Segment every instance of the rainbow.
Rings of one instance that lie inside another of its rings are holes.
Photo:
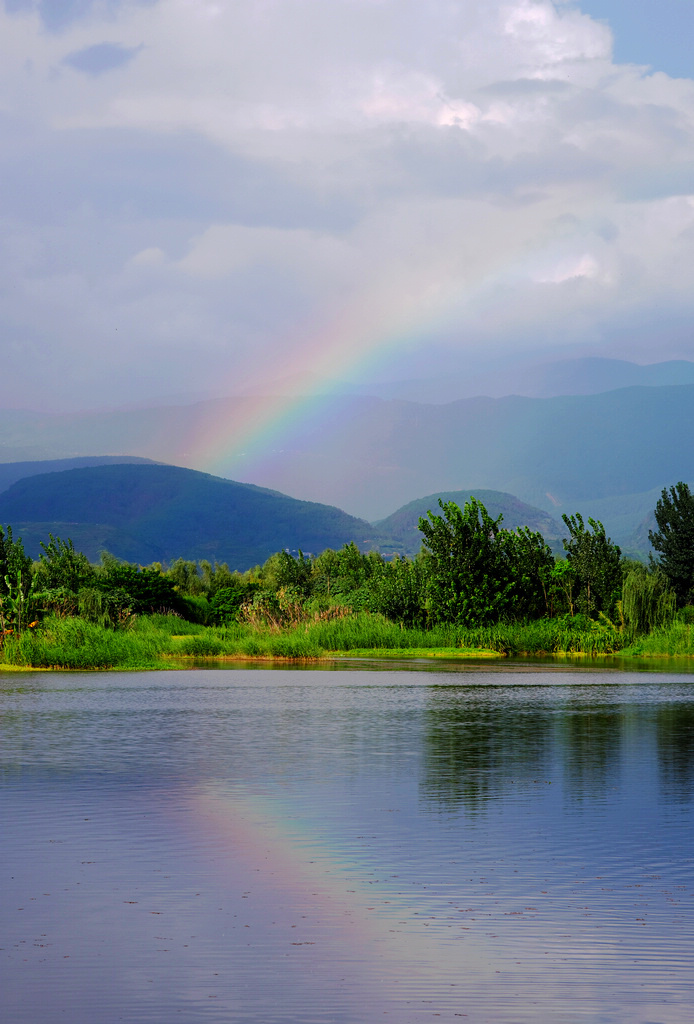
[[[287,808],[266,797],[239,795],[213,783],[199,787],[188,806],[192,809],[194,833],[216,838],[215,847],[229,852],[215,861],[226,884],[247,884],[272,904],[273,927],[287,926],[290,945],[313,945],[319,938],[323,954],[327,945],[334,946],[329,956],[361,967],[365,986],[375,986],[374,999],[378,1004],[378,978],[390,969],[406,980],[410,993],[430,988],[443,969],[458,973],[461,967],[459,943],[451,943],[450,922],[441,921],[441,928],[417,896],[400,892],[378,881],[380,871],[359,862],[358,853],[347,856],[321,837],[317,837],[301,818],[287,815]],[[493,978],[491,950],[486,940],[477,934],[473,943],[465,943],[465,968]],[[383,866],[383,876],[390,870]]]
[[[528,241],[535,240],[542,265],[552,258],[551,244],[547,247],[563,207],[557,197],[548,196],[540,212],[535,204],[507,207],[488,205],[482,218],[479,206],[463,200],[458,204],[429,207],[412,215],[425,218],[415,259],[389,259],[387,266],[362,267],[362,283],[349,287],[339,310],[321,315],[285,337],[281,355],[273,354],[268,379],[296,378],[304,374],[328,380],[342,380],[388,365],[391,379],[399,376],[392,368],[394,354],[425,343],[430,338],[450,336],[453,329],[460,335],[468,311],[489,309],[499,283],[514,287],[518,280],[526,280],[535,263],[529,258]],[[229,402],[215,422],[200,421],[197,431],[186,439],[186,463],[213,472],[229,466],[250,467],[277,443],[276,438],[299,421],[323,389],[309,385],[302,393],[286,397],[260,396],[239,403]],[[238,394],[237,383],[229,376],[227,394]]]
[[[409,289],[401,283],[396,287],[384,288],[382,282],[320,329],[299,331],[285,340],[284,354],[275,360],[271,369],[271,379],[298,378],[303,372],[313,378],[332,380],[347,379],[357,371],[372,370],[391,361],[394,353],[422,339],[436,329],[450,304],[451,296],[430,281]],[[234,475],[251,466],[287,431],[304,419],[309,409],[319,412],[329,410],[333,395],[325,393],[325,387],[308,382],[308,387],[293,395],[257,395],[226,403],[218,419],[202,418],[193,436],[186,439],[185,452],[179,452],[182,462],[210,472],[220,472],[234,466]],[[228,391],[233,394],[235,385],[230,379]]]

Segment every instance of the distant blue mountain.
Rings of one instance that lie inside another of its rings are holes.
[[[145,564],[155,561],[170,562],[178,558],[227,562],[232,569],[245,570],[264,561],[272,554],[284,548],[316,554],[329,547],[338,548],[352,540],[363,548],[374,548],[376,532],[370,524],[350,516],[336,508],[298,500],[271,490],[225,480],[187,469],[161,465],[112,464],[34,475],[18,481],[0,495],[0,523],[12,525],[16,536],[21,535],[27,552],[38,558],[41,544],[50,533],[70,540],[92,560],[97,560],[104,549],[120,558]]]

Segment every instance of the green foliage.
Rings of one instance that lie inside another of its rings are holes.
[[[424,563],[421,559],[411,561],[396,556],[392,561],[382,563],[369,580],[367,597],[365,603],[366,608],[370,611],[382,614],[392,621],[406,626],[423,628],[427,623],[427,612],[425,602],[425,591],[426,577]]]
[[[429,631],[404,628],[388,620],[385,616],[364,611],[330,621],[317,622],[308,626],[306,632],[309,638],[321,648],[331,651],[343,651],[367,649],[390,649],[429,646],[456,646],[455,630],[448,629]]]
[[[440,503],[442,516],[430,512],[419,524],[425,539],[423,553],[415,560],[361,552],[354,543],[313,558],[281,551],[247,574],[231,573],[225,564],[177,560],[167,572],[156,563],[144,569],[105,554],[101,567],[92,567],[71,543],[50,536],[33,580],[23,574],[28,561],[19,542],[0,531],[0,555],[15,568],[0,581],[0,615],[6,663],[38,667],[95,668],[160,666],[165,658],[315,658],[326,652],[406,652],[484,650],[506,655],[573,653],[591,655],[615,653],[641,635],[630,653],[692,653],[690,615],[685,607],[674,623],[675,598],[661,569],[623,562],[599,522],[564,516],[571,538],[565,542],[567,558],[556,563],[541,535],[525,527],[507,532],[474,497],[461,510],[454,502]],[[35,605],[44,608],[45,620],[34,631],[22,630]],[[41,581],[52,586],[37,593]],[[558,608],[567,614],[551,617]]]
[[[592,655],[613,654],[623,646],[624,639],[619,630],[607,620],[595,621],[580,613],[551,619],[540,619],[524,623],[500,623],[495,625],[464,630],[460,634],[460,641],[463,647],[484,648],[508,655],[539,655],[565,653]]]
[[[265,589],[289,591],[303,599],[310,597],[313,591],[314,577],[312,560],[299,550],[298,557],[294,557],[287,551],[283,550],[268,558],[262,569],[262,581]]]
[[[328,548],[313,561],[313,584],[312,593],[348,604],[354,608],[363,608],[368,601],[370,592],[370,585],[374,578],[380,578],[384,561],[381,555],[375,552],[362,553],[354,543],[345,544],[338,552]]]
[[[7,526],[7,534],[0,525],[0,637],[8,630],[20,630],[32,620],[36,612],[36,584],[32,572],[32,559],[25,554],[21,539],[14,540],[11,526]]]
[[[4,576],[4,590],[0,592],[0,630],[3,634],[8,630],[20,631],[30,624],[36,613],[36,603],[34,582],[29,575],[28,585],[21,568]]]
[[[32,574],[32,559],[25,554],[21,538],[14,540],[11,526],[7,526],[7,534],[0,525],[0,595],[7,589],[6,578],[8,577],[13,581],[12,585],[16,587],[17,575],[21,574],[24,591],[28,590]]]
[[[550,614],[553,609],[552,593],[553,575],[555,564],[554,556],[541,533],[532,531],[527,526],[513,531],[500,531],[499,537],[506,566],[504,577],[512,581],[506,597],[507,616],[519,620],[539,617]]]
[[[554,611],[555,602],[563,603],[566,611],[573,617],[575,611],[574,603],[575,597],[575,590],[577,582],[577,572],[567,559],[557,559],[550,572],[552,604],[551,612]]]
[[[432,621],[465,624],[487,623],[498,619],[505,609],[513,586],[499,537],[501,517],[494,521],[480,502],[471,497],[462,511],[454,502],[438,502],[444,515],[438,516],[429,510],[428,519],[420,518],[419,527],[424,536],[427,603]]]
[[[197,595],[189,594],[185,595],[177,594],[176,607],[179,613],[184,619],[205,625],[209,624],[214,620],[210,603],[205,595]]]
[[[169,637],[187,635],[197,635],[205,631],[206,626],[182,618],[176,613],[168,613],[164,614],[160,613],[138,616],[134,621],[131,628],[139,633],[161,633]]]
[[[185,637],[176,647],[176,653],[184,656],[201,657],[219,657],[228,652],[222,639],[209,633]]]
[[[178,594],[189,596],[198,596],[205,595],[209,588],[205,579],[201,573],[197,562],[178,558],[163,574],[164,578],[170,583]]]
[[[232,572],[226,563],[219,563],[215,561],[214,566],[208,560],[201,560],[199,564],[200,568],[200,572],[205,592],[210,600],[222,588],[233,586],[236,580],[241,578],[239,572]]]
[[[77,596],[77,608],[79,616],[90,622],[106,628],[126,628],[132,624],[132,615],[129,595],[125,590],[117,588],[107,591],[102,590],[96,587],[85,587],[80,590]]]
[[[234,574],[231,578],[230,584],[219,589],[214,594],[210,603],[210,614],[212,621],[221,624],[229,623],[238,619],[241,610],[244,605],[251,603],[260,589],[260,584],[254,580],[250,580],[238,574]]]
[[[50,534],[48,544],[41,542],[40,560],[35,572],[37,589],[44,591],[66,591],[76,595],[81,588],[93,586],[96,579],[95,570],[84,554],[75,550],[72,539],[65,541]]]
[[[674,486],[663,490],[654,512],[658,530],[649,532],[649,539],[652,546],[659,554],[658,564],[667,578],[677,597],[678,604],[683,605],[694,596],[694,498],[687,484],[680,481]]]
[[[637,634],[644,634],[668,624],[674,619],[676,608],[676,596],[663,572],[656,567],[649,567],[635,564],[625,577],[622,588],[622,612],[628,626]]]
[[[179,610],[180,604],[173,583],[156,568],[144,568],[126,563],[112,562],[107,565],[99,575],[97,581],[99,588],[108,593],[118,593],[127,595],[127,607],[134,613],[153,612],[165,609]]]
[[[654,630],[650,634],[639,637],[634,643],[620,652],[624,656],[675,657],[689,657],[694,656],[694,630],[693,625],[679,621],[674,621],[668,625]]]
[[[575,574],[577,594],[576,604],[579,610],[590,616],[603,612],[608,615],[612,615],[621,594],[622,573],[620,548],[607,538],[603,524],[591,518],[587,519],[590,529],[585,526],[582,515],[569,516],[564,514],[562,518],[571,536],[563,541],[569,565]]]
[[[6,638],[3,651],[3,660],[8,664],[41,668],[81,669],[132,668],[145,668],[162,667],[161,656],[170,647],[170,640],[163,634],[151,633],[144,635],[110,629],[77,617],[63,618],[50,617],[34,630],[27,630],[18,635]]]

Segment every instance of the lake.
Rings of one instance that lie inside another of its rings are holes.
[[[424,1022],[689,1024],[694,1000],[694,676],[685,672],[631,671],[589,666],[489,663],[387,665],[365,662],[315,667],[229,667],[143,673],[0,673],[0,872],[0,1019],[10,1024],[237,1023],[252,1024],[355,1024]]]

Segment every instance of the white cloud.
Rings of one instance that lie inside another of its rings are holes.
[[[223,377],[264,372],[269,358],[295,359],[312,330],[339,346],[373,344],[402,333],[403,356],[418,344],[461,349],[482,342],[495,352],[538,342],[607,345],[629,318],[692,301],[692,207],[688,196],[694,165],[694,82],[613,63],[610,31],[572,6],[541,0],[220,0],[173,0],[91,4],[50,32],[32,4],[12,14],[0,6],[0,166],[3,179],[0,320],[13,352],[40,353],[49,368],[68,358],[97,383],[117,358],[115,344],[152,369],[167,352],[162,392],[216,384]],[[46,371],[58,400],[75,401],[69,383]],[[668,338],[660,337],[653,358],[668,356]],[[13,371],[30,376],[18,356]],[[572,327],[557,331],[563,314]]]

